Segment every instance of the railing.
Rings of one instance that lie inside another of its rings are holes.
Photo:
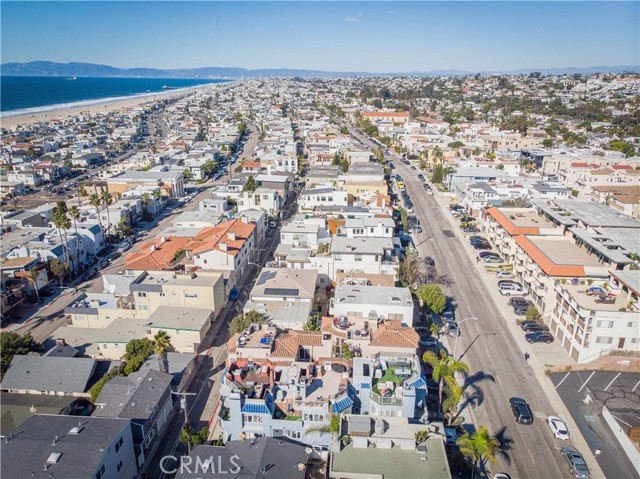
[[[384,397],[378,394],[371,390],[371,399],[372,399],[379,404],[384,405],[401,406],[403,402],[403,398],[393,397]]]

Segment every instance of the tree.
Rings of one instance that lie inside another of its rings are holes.
[[[409,227],[408,226],[408,218],[406,210],[403,208],[399,208],[401,221],[402,226],[405,234],[408,234]]]
[[[427,284],[420,286],[416,292],[416,295],[422,304],[426,305],[432,312],[439,314],[443,312],[446,306],[447,297],[442,291],[440,286],[436,284]]]
[[[58,278],[61,287],[62,286],[64,277],[68,268],[68,263],[64,263],[55,258],[51,258],[48,263],[49,269],[54,276]]]
[[[342,173],[347,173],[349,169],[349,163],[347,159],[345,158],[343,158],[341,162],[341,169]]]
[[[89,201],[92,206],[96,208],[96,213],[98,217],[98,221],[100,226],[103,231],[104,229],[101,220],[99,212],[99,209],[102,202],[101,197],[96,193],[92,193],[89,198]]]
[[[453,141],[455,142],[450,142],[447,146],[450,148],[457,149],[465,145],[464,144],[462,141]]]
[[[244,312],[238,315],[233,318],[229,325],[229,337],[230,337],[237,333],[241,333],[249,327],[253,323],[264,323],[265,321],[264,316],[255,310],[250,311],[244,314]]]
[[[531,321],[536,321],[540,319],[541,315],[540,313],[534,305],[530,305],[527,309],[525,313],[526,320]]]
[[[318,331],[320,328],[317,324],[316,318],[314,316],[310,316],[307,321],[303,326],[303,330],[306,331]]]
[[[29,270],[29,272],[28,281],[30,286],[35,290],[36,296],[39,301],[40,298],[39,293],[38,280],[40,273],[40,272],[37,268],[33,267]]]
[[[338,152],[335,152],[332,161],[332,165],[336,166],[340,165],[340,158]]]
[[[446,398],[442,403],[442,411],[448,419],[449,424],[452,422],[454,413],[457,413],[458,405],[462,399],[463,395],[463,390],[453,377],[445,377],[444,382],[443,393]]]
[[[193,180],[193,174],[191,170],[187,168],[183,172],[183,176],[186,182],[189,182]]]
[[[423,281],[424,276],[422,267],[423,268],[424,263],[419,258],[415,251],[409,251],[404,257],[400,264],[398,273],[400,281],[410,287]]]
[[[340,133],[344,135],[348,135],[349,133],[349,131],[347,127],[346,126],[342,126],[340,129]]]
[[[105,189],[102,193],[101,198],[102,203],[105,205],[107,212],[107,238],[109,237],[110,231],[111,230],[110,215],[109,205],[113,202],[113,198],[111,194],[106,190]]]
[[[489,435],[486,426],[480,426],[478,430],[473,432],[471,435],[467,432],[456,440],[456,444],[460,447],[460,451],[463,455],[472,459],[473,464],[472,473],[472,479],[474,478],[476,469],[480,466],[484,466],[486,460],[496,463],[495,455],[500,450],[500,444],[497,439]]]
[[[85,250],[84,245],[84,237],[80,238],[78,234],[77,225],[77,221],[81,215],[80,209],[75,205],[69,209],[69,214],[73,221],[73,224],[76,236],[75,235],[76,243],[76,250],[78,257],[78,261],[77,263],[79,267],[80,257],[80,252],[79,241],[82,242],[82,252],[84,253]]]
[[[542,145],[547,148],[549,148],[553,146],[553,139],[549,138],[542,140]]]
[[[443,177],[443,168],[441,164],[436,164],[433,170],[433,173],[431,177],[431,182],[434,183],[442,183]]]
[[[64,250],[65,262],[69,265],[70,258],[69,251],[69,247],[67,239],[66,232],[71,226],[71,221],[67,215],[66,208],[66,203],[63,209],[59,204],[55,210],[52,219],[53,224],[55,225],[58,231],[62,245],[63,243]],[[64,234],[64,240],[63,237],[63,232]]]
[[[167,353],[171,346],[170,341],[170,337],[165,330],[160,330],[154,337],[154,351],[157,357],[161,372],[162,371],[168,374],[168,362]]]
[[[217,162],[212,159],[207,161],[202,165],[201,169],[204,174],[208,176],[217,168]]]
[[[623,141],[611,141],[608,147],[612,150],[624,153],[627,158],[635,155],[636,151],[635,147],[632,145]]]
[[[252,175],[250,175],[247,179],[247,180],[243,188],[243,192],[247,192],[251,193],[255,191],[257,187],[256,181]]]
[[[197,431],[194,429],[188,421],[186,421],[183,426],[179,439],[182,444],[187,445],[189,452],[191,452],[191,447],[196,446],[202,444],[208,440],[209,432],[208,428],[204,427]]]
[[[4,332],[0,333],[0,341],[2,354],[0,356],[0,381],[8,369],[14,355],[25,355],[33,351],[38,351],[41,345],[34,340],[30,333],[21,336],[15,332],[11,331],[12,332]]]
[[[455,373],[460,372],[469,372],[469,366],[461,361],[456,361],[453,357],[448,355],[443,349],[440,349],[439,356],[432,352],[425,352],[423,355],[423,361],[428,364],[433,368],[432,378],[438,382],[439,392],[439,406],[438,411],[442,410],[442,403],[445,382],[445,378],[452,378],[455,380]]]

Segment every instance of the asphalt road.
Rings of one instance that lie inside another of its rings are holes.
[[[393,172],[401,175],[414,205],[414,216],[420,219],[423,232],[413,236],[421,257],[430,256],[435,260],[438,271],[448,277],[451,282],[442,288],[454,301],[457,321],[475,316],[480,319],[467,321],[460,326],[461,332],[457,347],[457,357],[464,355],[463,360],[471,369],[471,380],[465,389],[469,406],[461,408],[461,415],[471,418],[476,427],[483,425],[501,442],[504,454],[497,457],[498,465],[487,465],[492,472],[506,472],[513,478],[553,478],[570,477],[564,460],[556,451],[556,444],[544,419],[554,413],[547,405],[547,399],[543,393],[534,374],[524,359],[508,329],[499,308],[505,307],[493,303],[483,283],[478,280],[471,260],[452,230],[451,226],[434,197],[426,194],[416,172],[395,156],[391,158],[396,168]],[[532,425],[520,425],[515,422],[509,406],[509,397],[522,397],[529,403],[535,418]],[[373,144],[355,132],[351,132],[368,146]]]

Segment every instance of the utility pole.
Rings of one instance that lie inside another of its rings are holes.
[[[172,392],[173,395],[180,395],[180,408],[184,410],[184,422],[183,426],[189,423],[188,413],[187,396],[195,396],[197,393],[179,392]],[[191,451],[191,444],[190,439],[187,443],[189,454]]]

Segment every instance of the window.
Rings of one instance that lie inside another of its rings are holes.
[[[116,443],[115,448],[116,452],[118,452],[123,443],[123,437],[120,437],[118,441]]]
[[[117,471],[120,472],[120,471],[123,466],[123,462],[121,461],[120,461],[117,466]]]
[[[362,261],[362,255],[355,255],[355,261]]]
[[[601,336],[597,337],[595,342],[599,344],[611,344],[613,341],[613,337],[599,337]]]
[[[148,310],[148,306],[143,304],[139,304],[138,307],[139,310]]]
[[[95,477],[97,478],[95,479],[101,479],[103,476],[105,472],[105,467],[106,466],[102,465]]]
[[[137,295],[137,297],[142,297],[146,298],[147,297],[147,293],[145,292],[138,292]]]
[[[299,431],[295,431],[285,430],[285,435],[290,438],[296,439],[300,439],[301,437],[301,432]]]
[[[637,323],[632,321],[630,322],[628,322],[628,327],[633,328],[637,327]]]
[[[341,259],[341,254],[334,254],[334,260],[340,261],[342,258]]]
[[[185,297],[188,298],[196,298],[198,297],[196,293],[185,293]]]
[[[640,343],[640,338],[636,337],[632,338],[631,339],[631,343],[634,344]]]
[[[318,422],[323,422],[325,418],[323,414],[317,414],[305,413],[304,415],[304,419],[305,421]]]
[[[263,422],[263,418],[261,415],[243,414],[243,418],[245,422],[252,423],[261,423]]]
[[[164,297],[167,295],[163,292],[159,293],[160,297]]]
[[[612,328],[613,326],[613,321],[609,320],[598,320],[596,324],[597,327],[604,328]]]

